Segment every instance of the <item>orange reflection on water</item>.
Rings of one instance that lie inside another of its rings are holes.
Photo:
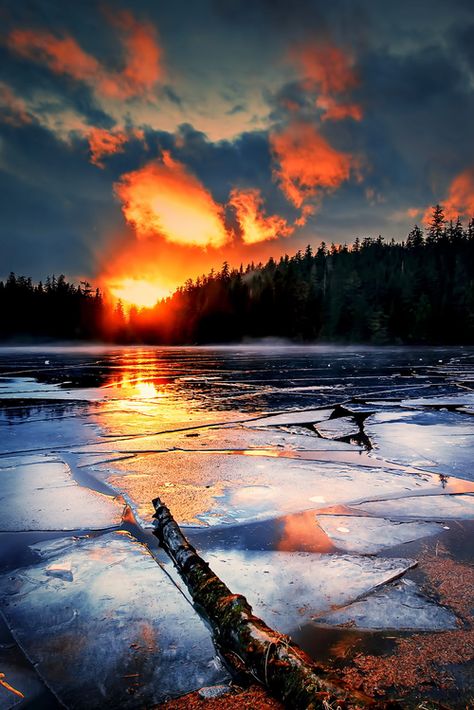
[[[451,476],[447,476],[439,475],[440,481],[442,487],[447,494],[465,494],[474,493],[474,483],[466,480],[457,478]]]
[[[277,450],[269,448],[252,448],[254,449],[236,450],[231,450],[225,451],[225,453],[234,454],[238,454],[248,456],[261,456],[277,458],[281,456],[281,452]]]
[[[163,356],[161,349],[151,350],[129,349],[117,352],[112,358],[106,380],[101,386],[104,396],[103,403],[99,410],[99,425],[110,435],[148,434],[165,431],[184,429],[195,425],[204,426],[209,423],[228,420],[235,416],[232,412],[215,411],[192,387],[182,386],[180,379],[183,367],[171,358]]]
[[[302,513],[287,516],[282,520],[283,526],[282,535],[277,545],[277,550],[282,551],[294,551],[298,550],[312,552],[327,553],[335,551],[336,548],[328,536],[318,525],[314,511],[310,510]]]
[[[154,399],[166,396],[163,390],[163,380],[157,380],[144,369],[143,373],[132,375],[128,374],[112,375],[109,382],[104,386],[107,387],[117,389],[123,398],[128,399]]]

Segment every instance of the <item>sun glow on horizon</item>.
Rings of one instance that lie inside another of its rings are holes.
[[[172,290],[161,285],[154,281],[150,281],[143,279],[125,278],[115,282],[108,283],[108,289],[114,298],[121,300],[124,305],[128,307],[151,308],[157,303],[157,301],[170,295]]]

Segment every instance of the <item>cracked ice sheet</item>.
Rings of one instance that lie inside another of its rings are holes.
[[[0,453],[23,452],[56,448],[68,448],[91,444],[98,439],[99,431],[97,427],[90,424],[86,416],[80,415],[73,418],[59,419],[40,421],[28,421],[15,425],[4,424],[0,425]]]
[[[393,546],[433,535],[442,531],[442,526],[435,523],[413,522],[404,523],[391,521],[383,518],[378,518],[338,515],[320,515],[316,517],[319,525],[339,549],[362,554],[372,554]]]
[[[427,407],[460,406],[464,405],[474,407],[474,392],[464,392],[455,393],[450,395],[427,397],[404,399],[400,402],[400,406],[405,407]]]
[[[435,493],[442,489],[439,477],[428,473],[414,474],[340,463],[325,463],[259,455],[253,456],[216,453],[170,452],[161,454],[151,454],[97,468],[105,468],[108,483],[125,495],[140,519],[149,525],[154,512],[151,500],[157,496],[162,497],[178,521],[183,523],[216,525],[277,517],[285,514],[342,503],[349,504],[367,499],[429,493]]]
[[[251,605],[255,614],[263,619],[271,627],[283,633],[288,633],[335,605],[347,604],[374,588],[399,576],[416,563],[412,560],[395,558],[368,558],[360,556],[324,554],[300,552],[221,550],[206,553],[206,558],[211,568],[233,592],[243,594]]]
[[[250,416],[236,411],[216,411],[212,404],[206,407],[201,402],[188,398],[181,398],[169,396],[165,396],[157,399],[134,398],[105,403],[92,415],[94,420],[100,427],[104,435],[108,437],[127,435],[153,434],[163,431],[169,431],[189,428],[193,426],[202,426],[220,424],[224,424],[235,419],[245,419]]]
[[[474,449],[474,421],[461,414],[447,411],[403,411],[399,413],[379,413],[367,419],[364,425],[365,432],[375,446],[376,450],[383,458],[404,464],[426,468],[444,474],[452,474],[467,480],[474,481],[473,453]]]
[[[98,530],[119,525],[122,517],[123,507],[111,498],[80,486],[73,480],[70,469],[65,463],[52,459],[37,463],[23,463],[0,471],[0,504],[2,511],[0,522],[0,531],[61,530],[90,529]]]
[[[456,617],[450,610],[437,604],[422,594],[416,583],[410,580],[403,579],[370,595],[365,599],[357,601],[343,608],[331,612],[315,620],[319,624],[325,624],[333,626],[353,626],[360,629],[373,630],[382,630],[386,629],[407,630],[438,631],[457,628]]]
[[[118,440],[111,439],[105,443],[103,439],[96,443],[80,447],[80,453],[120,452],[125,453],[137,453],[149,451],[166,451],[174,449],[193,450],[245,450],[253,448],[261,449],[265,448],[278,450],[293,451],[297,450],[306,451],[354,451],[354,447],[343,442],[323,441],[314,433],[307,431],[303,434],[297,434],[270,428],[260,429],[241,426],[222,425],[218,427],[202,428],[129,438]]]
[[[41,464],[53,460],[49,455],[43,452],[38,453],[28,454],[13,454],[9,456],[0,456],[0,471],[4,469],[10,469],[15,467],[33,464]]]
[[[392,499],[356,504],[360,510],[373,515],[391,517],[410,518],[440,521],[447,519],[474,519],[474,495],[466,494],[458,494],[456,495],[432,495]]]
[[[253,420],[254,421],[248,421],[246,425],[250,427],[259,427],[287,425],[313,423],[322,421],[328,419],[332,413],[333,409],[315,409],[311,410],[289,411]]]
[[[95,539],[66,539],[33,547],[43,558],[38,564],[11,572],[0,578],[0,591],[4,599],[3,612],[15,637],[42,677],[68,708],[89,710],[105,707],[150,707],[167,699],[228,678],[217,657],[209,632],[195,611],[144,547],[125,534],[111,533]],[[69,576],[54,569],[67,566],[71,571]]]
[[[36,379],[27,377],[15,377],[3,382],[3,386],[0,389],[0,401],[3,399],[18,399],[23,400],[27,399],[33,402],[38,399],[62,402],[68,402],[69,400],[86,401],[91,402],[100,400],[104,398],[102,391],[98,388],[68,388],[60,383],[56,384],[49,384],[38,382]]]
[[[315,427],[317,431],[322,437],[330,439],[336,439],[342,437],[357,435],[359,432],[359,427],[355,422],[352,417],[341,417],[319,423],[317,423]]]

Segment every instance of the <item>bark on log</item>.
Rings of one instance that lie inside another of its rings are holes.
[[[213,627],[217,642],[226,657],[235,656],[245,665],[246,669],[266,687],[273,696],[280,700],[289,708],[311,710],[337,708],[383,707],[372,699],[355,691],[351,691],[326,679],[309,656],[285,635],[277,633],[252,613],[252,609],[244,596],[232,593],[224,583],[217,577],[184,536],[168,509],[157,497],[153,502],[156,522],[155,534],[176,565],[188,587],[194,600],[202,609]]]

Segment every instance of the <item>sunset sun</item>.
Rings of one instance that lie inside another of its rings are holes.
[[[149,308],[155,305],[157,301],[170,295],[170,290],[155,281],[148,281],[144,279],[124,278],[119,281],[115,281],[109,284],[108,288],[111,294],[116,298],[121,300],[126,307],[135,306],[141,308]]]

